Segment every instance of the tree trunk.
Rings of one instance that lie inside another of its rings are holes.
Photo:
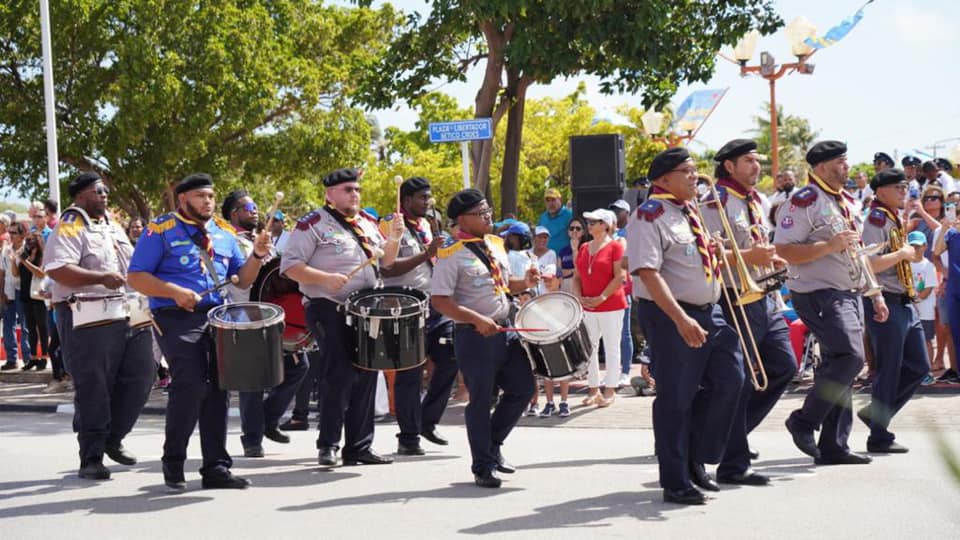
[[[507,128],[502,169],[500,192],[501,196],[501,220],[507,214],[516,214],[517,208],[517,201],[518,175],[524,116],[525,98],[526,91],[533,80],[522,76],[514,70],[508,68],[508,84],[505,99],[510,99],[511,105],[507,114]]]

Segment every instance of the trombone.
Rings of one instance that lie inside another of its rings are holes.
[[[787,278],[787,268],[783,268],[778,270],[772,265],[768,266],[759,266],[755,267],[761,275],[757,280],[763,287],[767,295],[774,301],[776,314],[790,311],[783,299],[781,291],[782,286]],[[759,236],[764,239],[763,242],[758,242],[753,245],[769,246],[769,230],[765,225],[760,224],[752,226],[751,231],[756,230]]]
[[[766,292],[751,277],[736,241],[713,180],[706,182],[717,208],[724,234],[730,241],[731,250],[736,264],[732,269],[723,258],[721,261],[727,277],[721,275],[720,283],[723,296],[731,313],[735,330],[738,336],[754,389],[759,392],[766,391],[769,380],[744,306],[766,298]],[[695,198],[695,207],[702,224],[706,227],[699,200]],[[745,332],[736,314],[736,308],[739,308]],[[729,293],[725,284],[728,280],[733,293]]]

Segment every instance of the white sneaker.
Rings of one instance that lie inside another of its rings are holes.
[[[620,377],[619,382],[619,386],[622,387],[629,387],[631,384],[631,379],[629,374],[621,374]]]
[[[533,404],[532,403],[524,413],[524,416],[537,416],[538,414],[538,409],[537,405]]]

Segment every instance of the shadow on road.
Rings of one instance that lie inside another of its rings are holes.
[[[278,511],[299,511],[348,506],[369,505],[381,503],[406,503],[416,499],[478,499],[501,495],[522,490],[523,488],[506,487],[499,489],[479,489],[472,483],[456,483],[447,488],[416,491],[388,492],[312,502],[302,505],[279,507]]]

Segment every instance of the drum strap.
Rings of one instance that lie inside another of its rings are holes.
[[[464,242],[465,246],[476,255],[479,260],[484,264],[494,281],[494,288],[496,293],[504,294],[504,290],[509,290],[507,285],[504,281],[501,273],[499,267],[494,266],[494,262],[491,259],[488,249],[485,244],[481,247],[481,242]]]

